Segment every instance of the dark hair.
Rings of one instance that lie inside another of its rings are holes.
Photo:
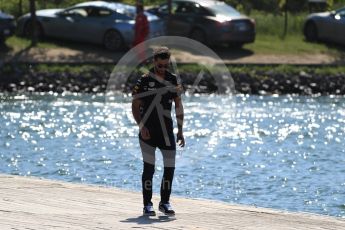
[[[136,10],[137,14],[144,11],[144,8],[142,4],[139,4],[136,6]]]
[[[171,54],[168,47],[161,46],[161,47],[156,48],[153,53],[154,60],[161,59],[166,60],[164,59],[169,59],[171,55]]]

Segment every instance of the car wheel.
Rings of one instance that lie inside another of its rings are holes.
[[[24,27],[23,35],[26,37],[31,37],[33,33],[33,24],[31,20],[27,22]],[[37,33],[37,37],[40,38],[42,38],[44,34],[44,32],[42,26],[38,21],[36,24]]]
[[[207,42],[205,33],[201,30],[200,29],[196,29],[192,31],[190,35],[190,38],[204,44],[208,43]]]
[[[104,36],[103,43],[104,47],[109,50],[115,51],[116,50],[121,50],[119,49],[123,48],[123,40],[121,35],[118,31],[114,30],[110,30],[106,32]]]
[[[304,34],[307,41],[317,41],[318,39],[318,33],[317,28],[314,22],[308,22],[305,27]]]

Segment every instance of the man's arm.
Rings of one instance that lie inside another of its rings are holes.
[[[141,129],[140,125],[141,119],[140,110],[141,100],[137,99],[133,99],[132,102],[132,113],[135,120],[140,129]]]
[[[140,108],[142,101],[134,98],[132,101],[132,113],[135,120],[139,127],[140,133],[141,133],[141,137],[145,140],[146,140],[150,139],[150,135],[149,131],[144,125],[141,121]]]
[[[182,97],[178,96],[174,98],[174,102],[175,106],[176,117],[178,129],[177,137],[177,141],[180,141],[179,145],[184,148],[185,142],[183,134],[183,128],[184,114],[184,110],[181,98]]]

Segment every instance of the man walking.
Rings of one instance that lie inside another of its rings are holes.
[[[185,143],[182,129],[184,116],[183,107],[180,95],[182,88],[175,75],[168,71],[171,53],[167,47],[159,47],[154,51],[153,58],[153,67],[148,74],[143,75],[137,82],[133,90],[132,112],[136,122],[139,127],[139,141],[143,158],[142,188],[144,205],[143,214],[152,216],[156,215],[153,207],[152,198],[152,180],[155,169],[155,154],[156,148],[159,148],[163,156],[164,171],[160,189],[161,200],[159,204],[159,210],[167,215],[174,215],[175,213],[169,201],[171,192],[175,167],[176,147],[175,139],[173,131],[173,123],[171,115],[172,102],[174,102],[178,129],[177,137],[177,141],[180,146],[184,147]]]

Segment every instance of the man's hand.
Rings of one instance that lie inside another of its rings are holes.
[[[143,126],[140,131],[141,132],[141,136],[143,140],[147,140],[151,138],[149,131],[145,126]]]
[[[177,141],[176,139],[177,144],[181,147],[184,147],[185,146],[185,142],[184,137],[182,132],[178,132],[177,135]]]

